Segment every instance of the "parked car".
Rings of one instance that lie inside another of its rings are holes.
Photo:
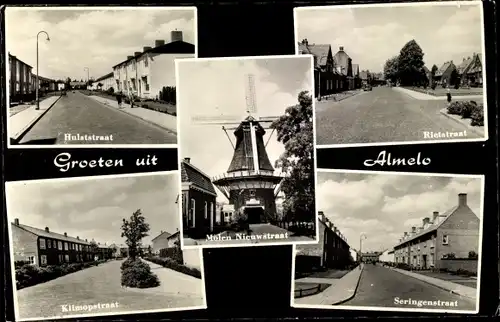
[[[62,91],[61,95],[64,96],[68,95],[67,94],[66,91]]]
[[[363,85],[363,91],[372,91],[372,86],[368,84],[364,84],[366,85]]]

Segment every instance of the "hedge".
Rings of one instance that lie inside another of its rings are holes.
[[[447,109],[447,114],[458,115],[464,118],[471,118],[471,126],[484,126],[484,109],[482,104],[478,104],[474,101],[455,101],[450,103]]]
[[[106,261],[107,260],[99,260],[101,261],[79,263],[56,265],[51,265],[40,267],[28,264],[15,269],[16,285],[17,290],[52,280],[57,278],[92,266],[96,266]]]
[[[157,276],[151,272],[151,267],[140,259],[133,260],[129,258],[122,263],[121,268],[121,285],[123,286],[137,288],[147,288],[159,286],[160,282]]]
[[[145,258],[145,259],[159,265],[163,266],[163,267],[171,269],[190,276],[201,279],[201,271],[195,268],[188,267],[171,259],[167,258],[162,258],[150,256]]]

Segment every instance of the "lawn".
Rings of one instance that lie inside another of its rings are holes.
[[[455,88],[450,89],[450,93],[452,96],[471,95],[482,95],[483,93],[483,89],[482,87],[479,87],[475,88],[465,88],[453,89]],[[415,87],[405,87],[405,88],[419,92],[424,93],[435,96],[446,96],[448,92],[448,90],[439,86],[432,90],[431,88],[423,89],[425,88]]]
[[[320,272],[316,272],[310,275],[309,276],[309,277],[322,278],[330,278],[339,279],[341,278],[349,272],[351,271],[349,270],[337,270],[331,269],[329,270]]]
[[[330,284],[313,283],[299,282],[295,282],[294,297],[298,298],[306,296],[310,296],[322,292],[332,285]]]
[[[474,288],[477,288],[477,279],[472,278],[468,276],[464,276],[448,273],[442,272],[420,271],[414,271],[414,272],[422,275],[431,277],[447,281],[466,286]]]
[[[176,106],[171,104],[152,101],[142,101],[144,102],[139,102],[133,103],[147,109],[148,109],[165,113],[176,116]],[[116,101],[116,97],[100,91],[86,91],[82,90],[81,92],[87,95],[96,95],[104,98],[111,99]]]

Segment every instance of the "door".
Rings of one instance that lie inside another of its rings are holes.
[[[429,268],[428,265],[427,259],[427,255],[422,255],[422,261],[423,259],[422,266],[424,269],[428,269]]]
[[[248,224],[256,224],[261,223],[261,217],[263,214],[263,209],[259,207],[255,207],[257,208],[245,208],[245,212],[247,216],[247,220]]]

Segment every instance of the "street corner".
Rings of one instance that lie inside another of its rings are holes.
[[[441,115],[442,115],[460,125],[464,128],[466,133],[469,132],[482,138],[486,137],[485,136],[484,126],[472,126],[471,123],[471,119],[469,118],[462,118],[461,116],[448,113],[448,112],[447,108],[444,108],[439,111]]]

